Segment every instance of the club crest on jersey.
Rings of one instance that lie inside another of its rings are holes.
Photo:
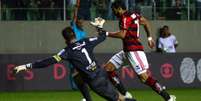
[[[132,14],[131,16],[134,20],[137,16],[135,14]]]

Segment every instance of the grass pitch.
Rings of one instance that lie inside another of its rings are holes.
[[[0,101],[80,101],[81,97],[82,98],[81,94],[77,91],[28,91],[24,92],[0,92]],[[171,89],[173,90],[168,90],[169,93],[176,95],[177,99],[177,101],[201,101],[201,89]],[[154,92],[152,90],[148,89],[149,90],[130,90],[130,91],[135,98],[139,101],[163,101],[163,99]],[[105,101],[105,100],[95,94],[96,93],[91,92],[91,93],[93,100],[94,101]]]

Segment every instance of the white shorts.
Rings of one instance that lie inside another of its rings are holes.
[[[113,64],[114,64],[116,69],[119,69],[123,64],[125,60],[127,60],[133,68],[135,72],[139,75],[146,72],[149,67],[149,65],[145,54],[144,51],[133,51],[124,53],[124,51],[121,51],[119,52],[112,57],[109,61]]]

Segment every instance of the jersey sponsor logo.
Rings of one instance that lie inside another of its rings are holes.
[[[98,39],[97,37],[92,37],[94,38],[89,38],[89,41],[94,41]]]
[[[134,20],[137,16],[135,14],[132,14],[131,16]]]
[[[76,47],[73,47],[73,50],[78,49],[79,50],[84,46],[86,45],[85,41],[82,43],[76,43]]]
[[[85,68],[89,71],[93,71],[92,72],[96,70],[96,64],[97,63],[93,62],[88,66]]]

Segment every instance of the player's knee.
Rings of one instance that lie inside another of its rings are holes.
[[[108,62],[108,63],[104,65],[105,70],[108,71],[114,71],[115,70],[115,66],[110,62]]]
[[[143,73],[139,75],[139,79],[140,79],[142,83],[145,83],[149,77],[147,74],[148,73]]]
[[[125,99],[125,97],[119,93],[119,96],[117,101],[124,101]]]

